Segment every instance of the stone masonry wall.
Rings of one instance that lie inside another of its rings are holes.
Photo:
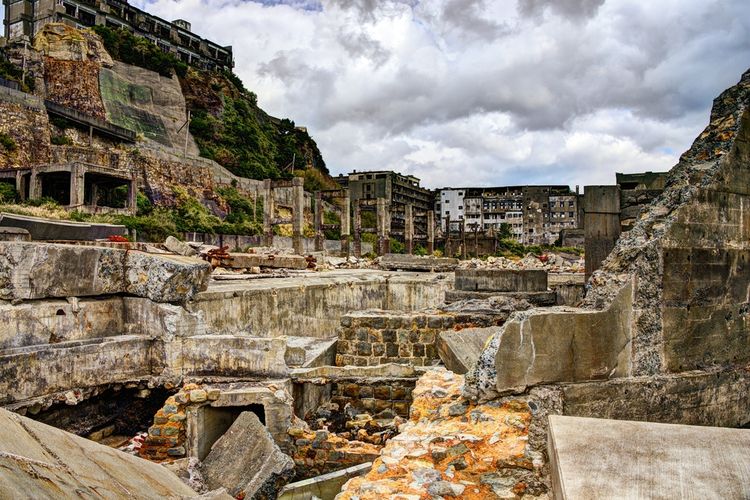
[[[0,145],[0,169],[6,169],[26,167],[36,163],[44,163],[49,161],[50,147],[50,137],[48,116],[40,100],[13,90],[0,87],[0,133],[11,138],[15,147],[7,148]]]
[[[388,410],[401,417],[408,418],[412,399],[412,392],[417,380],[411,379],[391,379],[378,382],[367,381],[360,384],[357,380],[333,383],[331,402],[339,405],[342,410],[349,404],[364,413],[368,413],[374,416]]]

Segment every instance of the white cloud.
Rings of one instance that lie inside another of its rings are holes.
[[[737,81],[748,64],[750,41],[750,5],[744,0],[605,0],[519,0],[519,4],[497,0],[268,0],[264,3],[238,0],[156,0],[140,6],[164,18],[188,18],[197,34],[234,47],[237,74],[258,94],[261,106],[275,116],[287,116],[308,127],[333,174],[358,169],[395,169],[418,175],[426,186],[539,183],[572,184],[613,183],[615,171],[666,170],[706,124],[712,98]]]

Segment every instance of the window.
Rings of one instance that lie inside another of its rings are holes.
[[[571,200],[568,202],[568,206],[571,207],[575,206],[574,205],[574,201],[572,200]]]
[[[459,215],[459,219],[462,220],[464,219],[464,216],[463,215]]]
[[[568,215],[569,213],[569,217],[573,217],[574,216],[574,212],[569,212]]]
[[[445,204],[449,204],[450,202],[450,200],[446,200],[445,203]]]
[[[459,191],[458,196],[463,196],[463,192],[460,192]]]
[[[446,217],[448,215],[450,215],[450,211],[448,210],[446,210],[445,213]]]
[[[463,206],[459,206],[458,209],[461,210],[463,209]]]

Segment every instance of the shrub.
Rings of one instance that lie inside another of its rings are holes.
[[[56,136],[52,136],[51,139],[51,143],[54,145],[73,145],[73,141],[68,137],[63,135],[58,135]]]
[[[14,139],[10,136],[4,132],[0,132],[0,146],[4,149],[9,152],[15,151],[17,149],[17,145]]]
[[[0,202],[9,203],[17,201],[18,197],[18,193],[13,185],[5,182],[0,182]]]

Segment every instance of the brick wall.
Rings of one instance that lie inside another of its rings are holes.
[[[338,404],[342,410],[349,403],[363,413],[374,415],[389,410],[401,417],[408,418],[409,410],[412,400],[412,392],[416,383],[416,379],[390,379],[375,383],[368,381],[360,384],[356,381],[338,382],[333,384],[331,402]]]

